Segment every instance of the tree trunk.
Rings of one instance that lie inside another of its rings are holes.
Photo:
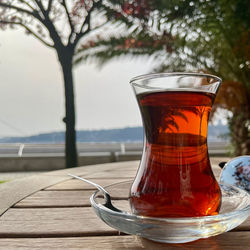
[[[65,144],[66,169],[67,168],[75,167],[78,165],[77,156],[76,141],[75,120],[75,116],[74,93],[73,78],[72,65],[73,51],[64,51],[64,52],[57,55],[60,55],[59,60],[60,61],[63,73],[64,80],[65,102],[65,110],[66,114],[64,119],[62,120],[66,123]]]

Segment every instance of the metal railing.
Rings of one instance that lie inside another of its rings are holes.
[[[35,155],[42,156],[52,155],[59,156],[64,156],[64,144],[20,144],[0,144],[0,157],[8,156],[9,157],[13,156],[14,157],[37,156]],[[123,155],[134,152],[135,153],[142,153],[143,142],[133,143],[135,142],[127,143],[116,143],[118,142],[111,143],[104,143],[78,143],[77,147],[79,155],[85,155],[89,153],[91,154],[100,153],[118,153]],[[213,155],[226,155],[227,153],[228,143],[222,142],[209,142],[208,145],[209,153]]]

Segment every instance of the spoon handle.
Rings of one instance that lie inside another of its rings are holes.
[[[94,186],[100,191],[103,193],[104,197],[106,202],[105,202],[104,206],[116,212],[124,213],[123,211],[117,208],[112,205],[111,198],[108,192],[101,186],[100,185],[86,179],[69,173],[67,174],[72,177],[83,181]]]
[[[104,193],[107,193],[107,191],[101,186],[100,185],[93,182],[84,178],[78,176],[68,173],[68,175],[72,177],[83,181],[94,186],[100,191]]]

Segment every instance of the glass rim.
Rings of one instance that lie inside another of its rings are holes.
[[[204,77],[208,77],[212,79],[213,79],[217,80],[215,81],[221,83],[222,81],[223,80],[219,77],[211,74],[202,73],[184,72],[164,72],[162,73],[155,73],[143,74],[132,78],[129,83],[135,86],[147,89],[152,89],[152,87],[143,84],[137,83],[137,82],[141,80],[149,80],[158,78],[169,77],[181,76],[194,77],[200,77],[200,78]]]

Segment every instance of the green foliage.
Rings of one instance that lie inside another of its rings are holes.
[[[224,79],[215,104],[215,109],[224,108],[231,111],[233,115],[229,117],[230,134],[235,154],[250,154],[250,44],[250,15],[249,0],[243,0],[239,1],[233,0],[172,0],[168,1],[160,0],[151,1],[145,0],[148,11],[141,10],[148,14],[143,18],[139,15],[134,15],[132,9],[137,5],[132,6],[127,13],[122,6],[122,1],[116,1],[123,11],[121,11],[123,20],[127,19],[130,23],[122,22],[126,25],[123,32],[110,34],[103,39],[93,39],[92,46],[84,45],[77,50],[77,64],[82,60],[87,61],[91,59],[102,65],[111,60],[120,57],[127,57],[134,58],[143,56],[154,60],[157,64],[153,71],[198,71],[211,73],[219,76]],[[121,23],[121,18],[114,18],[113,22]]]

